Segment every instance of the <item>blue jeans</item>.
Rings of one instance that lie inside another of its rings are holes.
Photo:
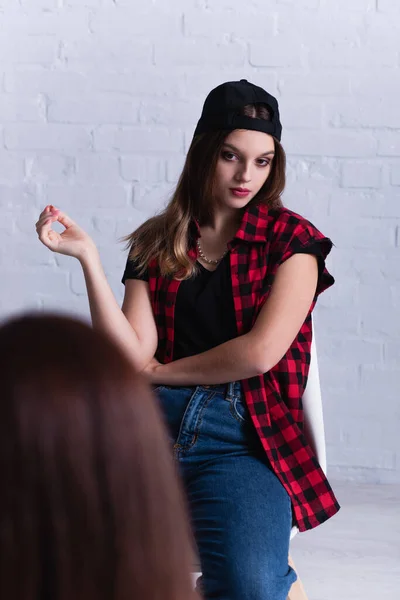
[[[288,564],[289,543],[292,520],[291,505],[287,492],[271,469],[250,417],[239,382],[229,384],[186,387],[159,386],[155,388],[170,436],[174,454],[185,488],[202,570],[201,589],[205,599],[232,600],[286,600],[290,588],[297,576]]]

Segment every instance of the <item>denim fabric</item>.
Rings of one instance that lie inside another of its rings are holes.
[[[288,565],[289,541],[292,521],[291,504],[287,492],[271,469],[253,425],[242,395],[240,382],[222,385],[183,387],[161,386],[155,388],[170,436],[174,454],[186,491],[202,570],[201,587],[205,599],[232,600],[286,600],[290,588],[297,575]]]

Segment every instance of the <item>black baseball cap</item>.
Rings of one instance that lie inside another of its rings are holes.
[[[246,129],[260,131],[271,135],[281,141],[282,126],[280,122],[278,102],[276,98],[262,88],[251,83],[244,79],[239,81],[226,82],[213,89],[208,95],[205,101],[200,119],[195,130],[194,136],[208,131]],[[271,115],[271,121],[263,119],[244,116],[240,114],[240,110],[247,104],[261,104],[267,105]]]

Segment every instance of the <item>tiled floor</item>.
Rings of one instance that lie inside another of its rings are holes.
[[[338,514],[326,523],[309,532],[297,535],[292,542],[291,553],[307,594],[309,600],[400,600],[400,486],[379,486],[356,484],[336,484],[332,483],[342,508]]]

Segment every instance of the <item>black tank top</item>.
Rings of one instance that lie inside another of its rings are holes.
[[[182,281],[178,290],[175,309],[175,335],[173,360],[195,355],[208,350],[238,336],[236,326],[230,269],[230,256],[228,252],[214,271],[210,271],[198,262],[200,270],[198,274],[190,279]],[[134,262],[128,259],[122,280],[122,284],[128,279],[139,279],[148,281],[148,271],[139,276]]]

